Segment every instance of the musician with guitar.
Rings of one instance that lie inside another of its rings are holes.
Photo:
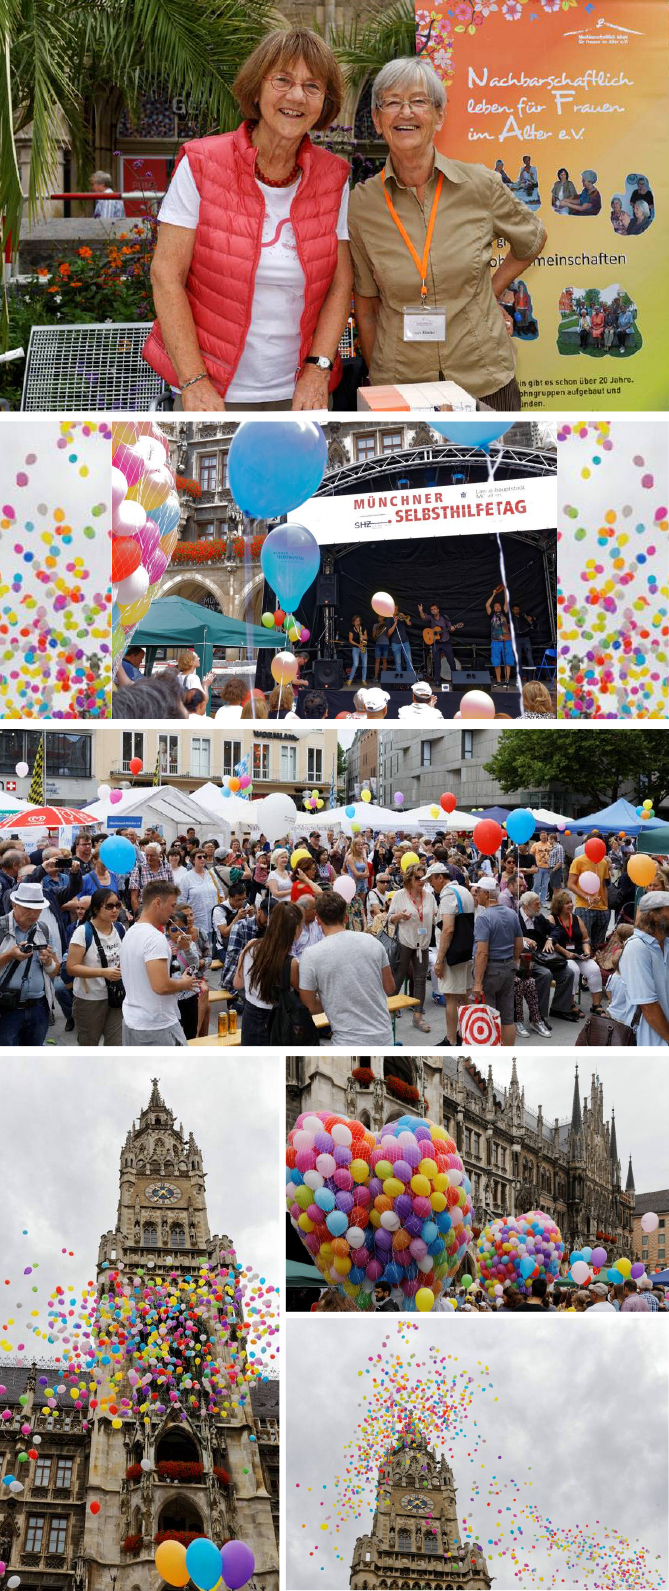
[[[429,614],[425,613],[422,604],[418,605],[419,614],[426,627],[423,631],[423,640],[426,647],[431,648],[432,660],[433,680],[436,685],[441,685],[441,660],[445,656],[452,672],[457,666],[451,641],[452,632],[464,628],[463,623],[453,624],[449,617],[441,612],[438,604],[432,602],[429,609]]]

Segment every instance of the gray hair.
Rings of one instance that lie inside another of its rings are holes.
[[[641,199],[636,201],[634,206],[635,210],[640,209],[645,219],[650,216],[650,207],[646,200]]]
[[[588,180],[593,182],[593,183],[597,181],[597,173],[593,170],[584,170],[582,173],[583,180]]]
[[[111,189],[112,183],[111,174],[102,170],[98,170],[93,173],[91,180],[91,182],[104,183],[106,187]]]
[[[540,895],[533,891],[526,891],[520,896],[519,905],[525,909],[526,909],[528,904],[536,902],[541,905]]]
[[[438,111],[443,111],[446,104],[446,93],[444,85],[433,66],[429,62],[417,57],[410,56],[397,58],[385,64],[374,80],[372,87],[372,109],[377,111],[381,108],[384,97],[387,92],[404,88],[409,84],[423,90]]]

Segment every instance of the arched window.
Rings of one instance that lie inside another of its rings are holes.
[[[436,1554],[438,1549],[436,1533],[432,1532],[426,1532],[424,1542],[425,1551],[432,1554]]]
[[[156,1224],[152,1222],[145,1222],[143,1229],[143,1242],[144,1246],[153,1247],[158,1247],[158,1233]]]
[[[400,1529],[398,1533],[398,1548],[402,1551],[410,1551],[412,1546],[411,1532],[407,1529]]]
[[[180,1224],[173,1224],[170,1229],[170,1242],[172,1247],[176,1249],[181,1249],[186,1247],[186,1236],[184,1227]]]

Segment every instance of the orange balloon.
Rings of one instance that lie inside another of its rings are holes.
[[[182,1587],[186,1585],[190,1577],[186,1564],[186,1548],[182,1543],[172,1540],[167,1540],[158,1545],[155,1555],[155,1564],[158,1571],[166,1583],[171,1586]]]
[[[651,856],[641,854],[637,854],[630,857],[627,867],[628,875],[636,885],[647,888],[654,880],[657,864]]]
[[[228,782],[230,790],[234,793],[239,791],[241,782],[239,778],[231,777]]]

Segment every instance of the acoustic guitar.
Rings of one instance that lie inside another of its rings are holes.
[[[424,642],[426,646],[431,646],[442,639],[443,630],[438,626],[433,628],[427,627],[423,629],[422,636]],[[464,627],[464,622],[451,626],[451,633]]]

